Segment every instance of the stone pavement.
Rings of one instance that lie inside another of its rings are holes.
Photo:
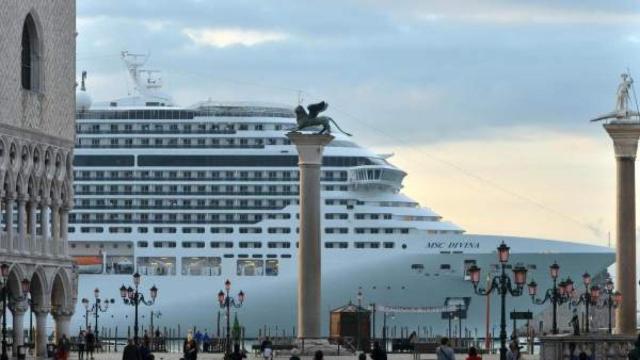
[[[122,353],[108,352],[96,354],[95,360],[122,360]],[[176,353],[166,353],[158,352],[154,354],[156,360],[179,360],[182,356],[182,354]],[[198,360],[223,360],[223,354],[215,353],[198,353]],[[411,354],[388,354],[388,360],[414,360],[413,355]],[[325,356],[324,360],[346,360],[357,359],[357,357],[353,355],[346,355],[344,356]],[[422,354],[419,360],[432,360],[436,359],[435,354]],[[486,360],[499,360],[499,355],[494,354],[492,355],[484,355],[482,358]],[[538,355],[523,355],[522,360],[538,360]],[[247,360],[261,360],[261,356],[250,353],[247,356]],[[287,355],[273,357],[277,360],[287,360],[290,356]],[[466,358],[466,354],[456,354],[456,360],[463,360]],[[73,353],[68,360],[78,360],[77,353]],[[312,359],[312,356],[301,356],[301,359],[306,360]]]

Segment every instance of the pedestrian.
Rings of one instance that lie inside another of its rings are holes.
[[[366,360],[366,353],[362,352],[358,355],[358,360]],[[299,358],[297,359],[299,360]]]
[[[506,355],[507,360],[518,360],[522,357],[521,356],[518,343],[514,341],[513,341],[509,344],[509,348]]]
[[[453,350],[449,345],[449,340],[447,337],[443,337],[440,342],[441,345],[436,349],[437,359],[438,360],[455,360],[455,354]]]
[[[246,358],[246,354],[242,351],[240,349],[240,345],[238,344],[234,344],[234,349],[232,353],[230,355],[230,360],[241,360]]]
[[[291,355],[289,359],[290,360],[300,360],[299,354],[299,350],[297,348],[293,348],[291,351]]]
[[[211,339],[206,329],[203,336],[203,351],[206,352],[210,352],[210,347]]]
[[[196,340],[191,339],[187,344],[187,349],[184,360],[197,360],[197,345],[195,341]]]
[[[122,360],[143,360],[141,356],[140,352],[138,348],[135,344],[133,339],[129,338],[127,342],[127,345],[124,347],[123,352]]]
[[[481,360],[482,358],[478,355],[477,350],[474,346],[471,346],[469,349],[467,358],[465,359],[468,360]]]
[[[579,360],[591,360],[591,358],[583,351],[581,352],[580,352],[579,356]]]
[[[272,359],[273,357],[273,346],[271,340],[267,336],[262,342],[260,347],[263,359],[268,360]]]
[[[143,342],[139,347],[140,356],[142,360],[154,360],[154,356],[152,353],[148,343],[147,342]]]
[[[628,359],[631,360],[640,360],[640,336],[639,334],[635,342],[635,347],[631,350],[629,351],[628,355]]]
[[[79,360],[83,360],[84,358],[85,344],[85,334],[84,330],[82,330],[79,332],[78,339],[78,358]]]
[[[67,360],[69,355],[70,345],[70,343],[66,335],[67,334],[62,334],[62,335],[58,343],[58,359],[63,360]]]
[[[92,331],[91,327],[88,327],[86,332],[85,339],[87,360],[94,360],[94,352],[96,344],[96,338]]]
[[[373,348],[370,355],[372,360],[386,360],[387,358],[386,352],[380,346],[379,342],[375,340]]]
[[[317,350],[314,355],[314,360],[323,360],[323,352],[321,350]]]

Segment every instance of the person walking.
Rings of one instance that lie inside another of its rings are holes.
[[[238,344],[234,344],[234,349],[232,353],[230,355],[230,360],[242,360],[246,358],[247,357],[245,353],[244,352],[240,350],[240,345]]]
[[[260,347],[263,359],[266,360],[271,360],[273,357],[273,345],[269,337],[266,337],[262,342]]]
[[[440,342],[441,345],[436,349],[437,360],[455,360],[455,354],[453,350],[449,345],[449,340],[447,337],[443,337]]]
[[[57,358],[60,360],[67,360],[69,356],[70,344],[70,343],[66,335],[67,334],[62,334],[62,335],[58,343],[58,354]]]
[[[123,350],[122,360],[143,360],[141,356],[140,352],[138,348],[135,344],[133,339],[129,338],[126,345]]]
[[[478,355],[477,350],[474,346],[471,346],[469,349],[467,358],[465,359],[468,360],[481,360],[482,358]]]
[[[94,360],[94,354],[96,343],[96,338],[92,331],[91,327],[88,327],[87,330],[85,337],[85,341],[87,360]]]
[[[513,341],[509,344],[509,348],[506,355],[507,360],[518,360],[522,357],[521,356],[518,343],[514,341]]]
[[[387,358],[386,352],[380,346],[379,342],[375,340],[373,348],[370,355],[372,360],[386,360]]]
[[[79,360],[83,360],[84,358],[85,344],[85,334],[84,330],[81,330],[78,335],[77,345],[78,347],[78,358]]]
[[[322,351],[321,350],[317,350],[314,355],[314,356],[313,360],[323,360],[324,355]]]
[[[197,354],[198,350],[197,349],[197,345],[194,339],[188,340],[186,352],[184,359],[187,360],[197,360]]]

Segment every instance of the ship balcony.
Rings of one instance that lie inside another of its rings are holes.
[[[396,168],[390,166],[370,165],[351,167],[348,172],[348,184],[355,190],[364,190],[385,189],[397,192],[402,188],[402,181],[406,174],[406,173]]]

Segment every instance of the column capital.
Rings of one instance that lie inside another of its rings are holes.
[[[628,158],[635,159],[636,157],[638,145],[638,141],[640,137],[640,124],[634,123],[610,123],[603,126],[610,136],[614,144],[614,150],[616,158]]]
[[[17,194],[15,192],[11,191],[5,193],[5,200],[9,201],[13,201],[17,198]]]
[[[322,165],[322,158],[324,147],[334,139],[334,136],[327,134],[313,134],[297,132],[288,132],[286,135],[296,147],[299,155],[299,165]]]
[[[51,311],[51,307],[49,306],[39,306],[32,309],[35,314],[45,315],[49,314]]]
[[[71,309],[54,309],[56,310],[51,310],[51,315],[56,319],[68,317],[69,319],[72,315],[73,317],[74,311]]]
[[[26,194],[19,194],[16,199],[19,203],[25,203],[29,200],[29,196]]]

